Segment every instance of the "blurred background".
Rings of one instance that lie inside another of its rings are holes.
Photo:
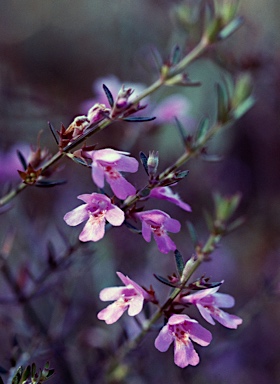
[[[203,211],[213,211],[212,193],[216,191],[227,194],[242,193],[242,200],[238,213],[246,218],[245,224],[227,237],[209,262],[201,266],[196,276],[205,275],[216,281],[226,280],[220,291],[235,296],[236,304],[231,311],[245,320],[236,332],[217,324],[214,328],[202,320],[201,324],[213,333],[213,341],[208,348],[197,348],[202,360],[197,367],[177,368],[173,363],[173,348],[163,354],[154,349],[153,343],[157,333],[150,333],[141,346],[128,357],[131,367],[128,377],[121,382],[134,384],[168,382],[200,384],[280,383],[280,315],[279,304],[280,230],[280,132],[279,121],[280,49],[279,28],[280,9],[278,0],[241,0],[240,14],[245,18],[244,26],[226,41],[213,47],[187,70],[192,81],[201,81],[201,87],[184,89],[178,87],[162,89],[150,98],[147,113],[153,113],[157,105],[173,94],[182,96],[187,104],[182,117],[187,132],[191,133],[204,115],[214,122],[216,107],[216,82],[222,83],[242,72],[250,72],[253,78],[256,102],[253,108],[232,127],[218,135],[209,145],[209,153],[222,157],[220,162],[207,162],[196,158],[185,166],[191,173],[177,187],[180,197],[192,206],[192,213],[187,213],[164,201],[152,201],[148,207],[162,209],[181,222],[182,232],[172,237],[186,260],[194,252],[185,221],[192,221],[202,241],[208,236]],[[4,371],[16,366],[36,361],[39,366],[49,360],[57,375],[49,383],[102,383],[100,376],[104,360],[123,341],[125,328],[130,336],[137,330],[134,321],[126,315],[116,324],[109,326],[97,320],[96,313],[107,304],[98,301],[98,293],[104,287],[120,284],[114,272],[119,270],[144,286],[152,285],[165,297],[169,290],[153,278],[153,272],[165,276],[175,271],[173,256],[160,254],[153,242],[148,244],[122,227],[111,230],[102,241],[95,244],[85,244],[69,250],[68,241],[74,245],[81,228],[68,228],[63,219],[64,214],[78,205],[77,195],[95,191],[89,171],[65,158],[56,177],[67,180],[66,184],[52,188],[27,188],[12,203],[12,208],[0,216],[0,240],[3,248],[8,238],[13,243],[8,263],[14,278],[24,292],[36,292],[31,300],[19,300],[4,271],[0,279],[0,365]],[[20,180],[16,170],[21,168],[16,155],[17,148],[25,155],[32,144],[36,146],[39,132],[41,145],[54,153],[57,148],[48,127],[48,121],[59,131],[61,123],[66,126],[78,115],[86,112],[85,103],[98,100],[100,77],[121,84],[140,83],[147,86],[158,77],[151,54],[156,48],[165,59],[177,42],[185,53],[198,41],[200,26],[197,9],[203,1],[131,0],[106,1],[74,0],[10,0],[0,2],[0,185],[2,194]],[[184,149],[174,123],[171,119],[162,123],[114,124],[88,141],[100,148],[110,147],[129,152],[138,159],[139,151],[159,150],[161,170],[172,163]],[[138,173],[128,177],[139,188],[145,184],[145,173],[141,168]],[[178,18],[178,7],[183,4],[190,6],[184,22]]]

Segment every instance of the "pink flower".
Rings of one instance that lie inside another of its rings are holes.
[[[114,287],[106,288],[101,291],[99,296],[102,301],[116,301],[107,307],[99,312],[97,316],[99,320],[104,320],[107,324],[111,324],[115,322],[122,316],[124,312],[128,309],[128,316],[135,316],[140,313],[143,307],[144,300],[149,298],[149,294],[135,282],[128,277],[129,276],[124,276],[121,272],[117,272],[118,276],[124,284],[125,286],[118,287]]]
[[[197,321],[184,314],[180,314],[176,315],[172,315],[169,319],[168,322],[161,330],[155,341],[155,347],[161,352],[166,352],[173,341],[174,341],[174,361],[177,366],[183,368],[189,365],[196,366],[199,362],[199,357],[193,346],[192,341],[196,342],[202,346],[207,346],[211,341],[212,337],[211,333],[200,325],[199,325]]]
[[[182,201],[177,193],[174,193],[170,187],[166,186],[167,187],[160,187],[154,188],[151,192],[149,196],[152,197],[166,200],[178,206],[184,210],[190,212],[191,212],[191,207],[186,203]]]
[[[148,242],[150,242],[152,233],[155,240],[160,251],[161,252],[167,254],[170,250],[175,251],[176,247],[175,243],[171,240],[167,234],[167,231],[175,233],[179,232],[181,227],[180,223],[177,220],[170,218],[170,216],[164,212],[159,210],[151,210],[149,211],[139,212],[135,214],[142,222],[142,235],[144,239]]]
[[[234,298],[228,294],[218,293],[217,292],[220,286],[217,287],[204,289],[189,295],[181,298],[180,301],[183,303],[191,303],[195,305],[198,309],[202,317],[208,322],[213,325],[215,324],[214,319],[220,323],[224,326],[228,328],[236,329],[238,325],[242,324],[242,319],[237,316],[229,314],[220,309],[220,307],[225,308],[230,308],[234,306]]]
[[[124,212],[118,207],[112,204],[109,198],[104,195],[96,193],[88,194],[79,195],[78,198],[86,203],[78,207],[67,213],[64,217],[64,219],[68,225],[75,226],[86,220],[88,220],[79,236],[79,239],[84,242],[89,241],[97,241],[103,238],[105,233],[105,226],[106,220],[114,226],[120,226],[124,220]]]
[[[190,104],[188,99],[185,95],[179,94],[174,94],[169,96],[168,96],[158,103],[158,105],[154,108],[153,113],[157,118],[156,122],[160,124],[163,123],[174,123],[175,117],[184,125],[192,121],[189,116]]]
[[[88,152],[87,151],[85,156],[92,159],[92,176],[93,180],[99,188],[104,188],[104,176],[108,182],[114,193],[119,199],[125,199],[129,196],[135,194],[136,190],[134,186],[127,181],[120,173],[119,171],[122,171],[134,173],[138,170],[138,163],[136,159],[126,156],[130,153],[115,150],[108,148],[109,149],[95,150]]]

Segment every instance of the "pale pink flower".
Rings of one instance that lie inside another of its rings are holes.
[[[166,254],[170,251],[175,251],[176,247],[175,243],[171,240],[167,233],[167,231],[174,233],[179,232],[181,227],[180,223],[176,220],[171,218],[168,214],[160,210],[150,210],[148,211],[138,212],[134,214],[141,220],[142,224],[142,235],[144,239],[148,242],[150,242],[152,233],[155,240],[160,251],[161,252]]]
[[[84,152],[86,157],[91,158],[92,162],[91,166],[92,168],[92,178],[96,185],[100,188],[104,188],[104,179],[105,177],[115,195],[120,199],[126,199],[127,197],[136,193],[135,187],[124,178],[120,173],[120,171],[135,173],[138,169],[138,161],[134,158],[128,157],[129,153],[108,148],[100,150],[95,150],[88,152]]]
[[[164,98],[163,100],[158,102],[157,106],[153,109],[153,113],[156,117],[156,123],[160,124],[163,123],[174,123],[176,117],[183,125],[193,125],[193,121],[189,115],[190,107],[190,103],[188,99],[185,95],[179,94],[174,94]]]
[[[193,346],[192,341],[196,342],[202,346],[206,346],[210,344],[212,337],[211,333],[200,325],[197,321],[184,314],[176,314],[178,315],[173,315],[169,318],[168,322],[161,330],[155,341],[155,347],[161,352],[166,352],[173,341],[174,341],[174,361],[177,366],[184,368],[189,365],[196,366],[199,362],[199,357]]]
[[[182,201],[178,194],[173,192],[171,188],[167,186],[163,187],[157,187],[153,189],[152,190],[149,196],[154,198],[166,200],[178,206],[182,209],[186,211],[191,212],[191,207],[186,203]]]
[[[119,277],[125,286],[105,288],[101,291],[99,296],[102,301],[115,301],[104,309],[100,311],[97,315],[99,320],[104,320],[107,324],[111,324],[117,321],[123,314],[128,309],[128,316],[135,316],[140,313],[143,307],[144,300],[149,298],[149,294],[135,282],[128,277],[129,276],[124,276],[121,272],[117,272],[118,277]]]
[[[64,219],[68,225],[75,226],[86,220],[88,220],[79,236],[79,239],[84,242],[91,241],[98,241],[104,237],[106,220],[113,226],[121,226],[124,220],[124,212],[117,206],[111,203],[111,201],[106,195],[96,193],[88,194],[79,195],[78,198],[86,203],[78,207],[67,213],[64,217]]]
[[[204,289],[189,295],[185,296],[180,299],[180,302],[185,303],[191,303],[195,305],[198,309],[202,317],[208,322],[213,325],[215,324],[214,319],[220,323],[224,326],[228,328],[236,329],[238,325],[242,324],[242,319],[235,315],[229,314],[220,309],[220,307],[225,308],[229,308],[233,307],[235,302],[233,297],[230,295],[221,293],[217,293],[220,286],[217,287]]]

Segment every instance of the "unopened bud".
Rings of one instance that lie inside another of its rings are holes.
[[[154,176],[156,174],[158,166],[159,160],[158,155],[158,151],[151,151],[150,150],[148,159],[147,161],[148,173],[150,176]]]

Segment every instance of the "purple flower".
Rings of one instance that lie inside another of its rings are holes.
[[[179,314],[177,315],[173,315],[169,318],[168,322],[161,330],[155,341],[155,347],[161,352],[166,352],[173,341],[174,341],[174,361],[177,366],[183,368],[189,365],[196,366],[199,362],[199,357],[193,346],[192,341],[196,342],[202,346],[207,346],[211,342],[212,336],[210,332],[204,328],[195,320],[184,314]]]
[[[177,193],[174,193],[170,187],[166,186],[167,187],[158,187],[153,189],[150,194],[150,197],[167,200],[168,201],[178,206],[184,210],[190,212],[191,212],[191,207],[186,203],[182,201]]]
[[[142,235],[144,239],[148,242],[150,242],[152,233],[155,240],[160,251],[161,252],[166,254],[170,251],[175,251],[176,247],[175,243],[171,240],[167,234],[167,231],[175,233],[179,232],[181,227],[180,223],[177,220],[170,218],[170,216],[164,212],[159,210],[151,210],[149,211],[139,212],[135,214],[142,222]]]
[[[67,213],[64,217],[64,219],[68,225],[75,226],[86,220],[88,220],[79,236],[79,239],[84,242],[89,241],[97,241],[103,238],[105,233],[105,226],[106,220],[114,226],[120,226],[124,220],[124,212],[118,207],[112,204],[109,198],[104,195],[96,193],[88,194],[79,195],[78,198],[86,203],[78,207]]]
[[[111,324],[115,322],[122,316],[124,312],[128,309],[128,316],[135,316],[140,313],[143,307],[144,300],[149,298],[149,294],[135,282],[128,277],[123,275],[121,272],[117,272],[118,276],[124,284],[126,286],[105,288],[101,291],[99,296],[102,301],[115,301],[104,309],[100,311],[97,315],[99,320],[104,320],[107,324]]]
[[[215,324],[214,319],[220,323],[224,326],[228,328],[236,329],[238,325],[242,324],[242,319],[237,316],[229,314],[220,309],[220,307],[225,308],[230,308],[234,306],[234,298],[228,294],[218,293],[217,292],[220,286],[217,287],[204,289],[189,295],[181,298],[180,301],[183,303],[191,303],[195,305],[198,309],[202,317],[208,322],[213,325]]]
[[[115,195],[120,199],[125,199],[129,196],[135,194],[136,190],[134,186],[127,181],[120,173],[119,171],[122,171],[134,173],[138,170],[138,163],[136,159],[126,156],[130,153],[115,150],[108,148],[107,149],[97,150],[86,152],[86,157],[92,158],[92,176],[93,180],[99,188],[104,188],[104,176],[112,189]]]

